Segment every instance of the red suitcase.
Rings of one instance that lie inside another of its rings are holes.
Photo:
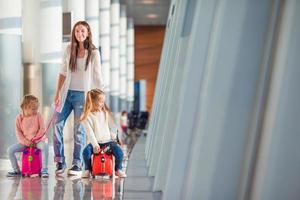
[[[114,168],[113,161],[113,155],[110,153],[106,153],[105,148],[106,150],[106,146],[105,146],[100,149],[100,153],[98,154],[93,154],[92,165],[92,173],[93,177],[99,175],[103,176],[105,175],[109,175],[109,176],[113,175]]]
[[[113,181],[111,180],[94,180],[92,183],[92,195],[93,199],[104,199],[102,200],[109,199],[114,199],[114,192]]]
[[[41,150],[37,148],[33,147],[29,147],[25,149],[22,154],[22,175],[25,176],[29,176],[35,174],[40,174],[42,166],[42,157]]]

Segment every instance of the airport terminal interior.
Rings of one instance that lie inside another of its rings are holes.
[[[173,200],[300,200],[300,194],[300,77],[300,1],[296,0],[0,0],[0,199],[11,200],[17,199],[36,200],[76,199]],[[30,140],[40,134],[36,142]],[[42,158],[47,157],[48,152],[48,163]]]

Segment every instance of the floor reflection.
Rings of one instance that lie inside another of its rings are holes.
[[[123,195],[124,179],[117,178],[114,180],[110,179],[106,179],[99,177],[87,179],[81,179],[80,177],[72,176],[67,176],[66,172],[61,176],[55,176],[55,164],[49,161],[49,170],[50,176],[48,179],[24,177],[14,178],[10,178],[6,177],[7,170],[0,170],[0,199],[13,199],[36,200],[56,200],[69,199],[79,200],[112,199],[122,199]],[[122,148],[124,152],[124,161],[123,165],[126,170],[129,155],[140,133],[137,130],[129,132],[129,136],[122,136],[123,145]],[[54,152],[49,152],[49,158],[53,153]]]
[[[80,179],[80,178],[72,180],[73,179],[54,179],[56,180],[53,191],[53,195],[51,195],[51,187],[48,188],[48,183],[49,181],[51,186],[51,180],[46,180],[39,178],[31,178],[28,177],[24,178],[13,178],[10,184],[7,184],[6,187],[11,189],[8,192],[8,197],[3,199],[13,199],[36,200],[40,200],[51,199],[55,200],[72,199],[76,200],[105,199],[122,199],[122,190],[124,179],[116,179],[114,185],[112,179],[101,179],[97,178],[91,179]],[[68,183],[71,187],[71,191],[68,187]],[[50,197],[53,196],[53,198]]]

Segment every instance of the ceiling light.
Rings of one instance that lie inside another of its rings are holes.
[[[146,5],[154,4],[156,2],[153,0],[144,0],[139,3],[144,4],[148,4]]]
[[[152,19],[158,18],[159,16],[159,15],[152,13],[148,14],[147,13],[146,17]]]

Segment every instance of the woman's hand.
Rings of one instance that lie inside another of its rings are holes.
[[[61,97],[60,92],[61,94],[61,89],[63,85],[66,78],[67,77],[61,74],[59,74],[58,82],[55,95],[54,100],[54,102],[55,106],[59,106],[61,103]]]
[[[54,98],[54,102],[55,106],[59,106],[61,102],[61,99],[60,92],[57,92]]]
[[[95,146],[94,148],[93,146],[93,153],[96,154],[100,153],[100,147],[99,146]]]

